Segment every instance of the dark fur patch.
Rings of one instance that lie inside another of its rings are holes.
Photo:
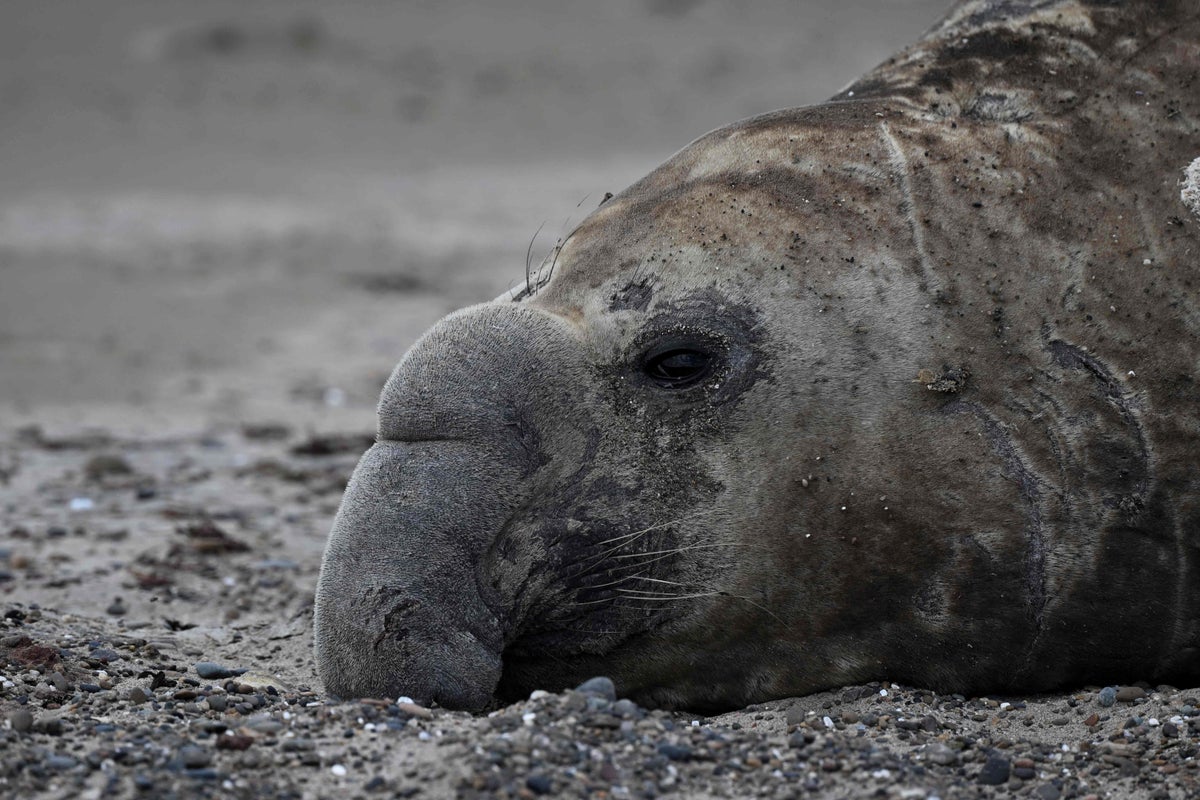
[[[964,58],[976,58],[1001,61],[1027,55],[1034,51],[1034,45],[1027,35],[1004,30],[985,30],[968,36],[961,42],[942,51],[939,55],[939,62],[953,61]]]
[[[1096,450],[1107,454],[1111,481],[1118,483],[1132,483],[1132,492],[1126,496],[1113,498],[1111,502],[1133,517],[1142,509],[1151,479],[1151,457],[1147,436],[1133,400],[1110,369],[1095,356],[1068,342],[1056,339],[1048,342],[1047,347],[1056,363],[1066,368],[1085,371],[1093,376],[1102,395],[1115,409],[1134,437],[1136,452],[1130,452],[1131,448],[1124,446],[1115,438],[1108,437],[1105,448]]]
[[[1045,569],[1046,565],[1047,545],[1042,504],[1043,482],[1034,471],[1029,460],[1022,452],[1005,426],[983,407],[975,403],[961,400],[953,400],[942,407],[944,413],[971,414],[978,420],[986,438],[1002,462],[1005,473],[1015,482],[1026,507],[1027,520],[1024,574],[1030,614],[1034,633],[1027,655],[1033,652],[1044,627],[1044,613],[1047,602]]]
[[[653,296],[653,290],[647,277],[639,280],[632,280],[610,297],[609,311],[619,311],[623,310],[644,311],[648,308]]]

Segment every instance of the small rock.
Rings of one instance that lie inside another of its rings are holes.
[[[667,742],[662,742],[657,747],[657,752],[672,761],[687,761],[691,759],[694,753],[693,749],[689,745],[683,744],[675,744]]]
[[[1173,723],[1168,721],[1162,725],[1161,731],[1164,738],[1177,738],[1179,735],[1179,731],[1178,726]]]
[[[1034,791],[1034,795],[1041,800],[1057,800],[1061,797],[1062,791],[1060,787],[1052,783],[1039,785]]]
[[[988,757],[977,778],[978,783],[985,785],[1001,785],[1008,781],[1011,769],[1010,761],[1002,756],[994,754]]]
[[[816,737],[814,731],[803,729],[795,731],[788,737],[788,745],[794,748],[801,749],[806,747],[814,742]]]
[[[178,753],[180,759],[185,767],[192,769],[207,767],[211,762],[211,755],[209,751],[202,747],[194,745],[186,745],[181,747]]]
[[[123,602],[122,598],[118,597],[105,609],[107,614],[115,616],[122,616],[127,613],[127,609]]]
[[[32,714],[29,710],[21,708],[11,713],[8,718],[11,729],[19,733],[27,733],[32,729],[34,720]]]
[[[958,753],[944,743],[938,742],[929,746],[926,750],[927,758],[933,763],[945,766],[953,764],[958,760]]]
[[[235,682],[237,692],[243,694],[252,694],[256,692],[265,692],[269,694],[275,694],[287,691],[287,687],[271,676],[252,673],[242,675],[240,681]],[[226,685],[226,691],[230,691]]]
[[[148,701],[149,697],[148,693],[140,687],[133,687],[128,692],[126,696],[127,700],[135,705],[139,705]]]
[[[107,454],[94,456],[85,463],[84,470],[85,474],[89,480],[98,481],[108,476],[129,475],[134,471],[131,465],[122,457],[118,455]]]
[[[81,763],[71,756],[55,754],[47,757],[44,763],[47,768],[59,771],[69,771]]]
[[[57,717],[37,719],[34,724],[34,730],[54,736],[60,736],[64,731],[65,727],[61,718]]]
[[[640,709],[634,701],[627,699],[622,699],[615,702],[612,708],[611,712],[615,715],[622,718],[635,718],[639,715]]]
[[[610,702],[616,702],[616,692],[614,683],[609,677],[599,676],[588,680],[576,687],[575,691],[584,694],[598,696]]]
[[[1124,686],[1117,690],[1115,694],[1115,700],[1122,702],[1131,702],[1146,697],[1146,692],[1141,687],[1135,686]]]
[[[412,702],[397,702],[396,707],[402,712],[410,716],[425,719],[433,719],[433,714],[431,710]]]
[[[1105,707],[1111,707],[1115,702],[1117,698],[1117,690],[1113,687],[1105,687],[1098,693],[1097,700],[1100,706]]]
[[[260,441],[280,441],[289,438],[292,433],[290,426],[280,423],[265,422],[267,423],[249,423],[242,426],[242,434],[246,439]]]
[[[298,737],[283,740],[281,748],[284,752],[301,752],[313,750],[316,744],[311,739]]]
[[[243,751],[249,748],[255,741],[253,737],[241,734],[227,733],[218,737],[216,741],[216,748],[222,750]]]
[[[256,732],[269,735],[278,733],[282,731],[284,727],[282,723],[275,719],[267,715],[258,715],[251,717],[244,726]]]
[[[227,699],[225,695],[210,695],[207,699],[207,704],[212,711],[223,712],[227,709]]]
[[[242,675],[246,673],[248,669],[242,668],[231,668],[223,666],[213,662],[204,661],[194,664],[194,669],[201,678],[207,680],[219,680]]]
[[[334,776],[339,777],[344,777],[347,773],[347,768],[343,765],[339,764],[335,764],[330,767],[330,771]]]
[[[541,795],[550,793],[552,789],[552,783],[549,777],[541,774],[534,774],[527,777],[526,781],[526,785],[528,789],[536,794]]]
[[[87,657],[89,661],[94,661],[106,665],[116,661],[122,660],[122,656],[114,650],[106,648],[98,648],[90,651]]]

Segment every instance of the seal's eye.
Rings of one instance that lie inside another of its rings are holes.
[[[643,361],[643,370],[650,378],[664,388],[679,389],[698,383],[709,375],[713,361],[712,355],[700,350],[681,347],[672,348],[649,352]]]

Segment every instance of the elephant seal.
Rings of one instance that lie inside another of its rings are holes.
[[[399,363],[380,397],[377,441],[354,472],[330,537],[315,598],[315,650],[326,691],[341,697],[401,695],[465,710],[606,673],[624,694],[646,704],[713,710],[881,678],[952,692],[1038,691],[1073,683],[1200,679],[1200,223],[1185,172],[1200,154],[1200,10],[1189,0],[974,0],[959,4],[926,36],[824,104],[754,117],[702,137],[587,217],[522,292],[452,314],[426,333]]]

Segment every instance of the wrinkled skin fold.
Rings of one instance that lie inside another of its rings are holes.
[[[962,2],[925,37],[825,104],[752,118],[701,138],[586,218],[524,291],[450,315],[419,340],[396,368],[380,399],[378,440],[355,470],[329,540],[316,597],[315,650],[326,691],[341,697],[402,695],[467,710],[606,673],[624,694],[649,704],[712,710],[884,677],[946,691],[1042,690],[1070,683],[1200,679],[1200,386],[1200,219],[1185,202],[1184,170],[1200,155],[1200,10],[1185,1]]]

